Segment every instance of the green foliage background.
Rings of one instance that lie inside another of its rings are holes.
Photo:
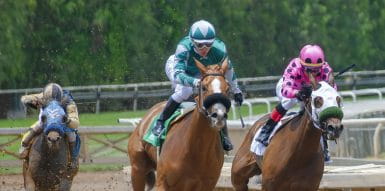
[[[41,87],[51,80],[66,86],[105,84],[115,84],[167,80],[163,71],[165,61],[174,51],[179,40],[188,33],[189,26],[196,20],[205,19],[213,23],[220,39],[224,40],[239,77],[249,77],[281,74],[287,62],[298,54],[300,47],[306,43],[317,43],[324,47],[328,61],[337,71],[351,64],[358,64],[357,70],[373,70],[385,68],[385,1],[367,0],[316,0],[312,1],[298,0],[175,0],[2,0],[0,4],[0,89],[17,88]]]

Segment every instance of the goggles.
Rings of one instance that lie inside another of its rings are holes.
[[[213,45],[213,42],[204,42],[200,43],[196,42],[193,42],[194,46],[198,49],[209,48]]]
[[[324,63],[325,62],[319,62],[315,64],[310,62],[305,62],[301,60],[300,63],[301,61],[301,65],[303,65],[307,72],[308,71],[309,71],[313,73],[319,72],[319,71]]]

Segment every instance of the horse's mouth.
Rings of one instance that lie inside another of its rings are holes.
[[[329,140],[335,140],[339,138],[342,132],[344,127],[343,126],[340,119],[336,118],[329,118],[331,119],[327,119],[324,125],[325,125],[324,128],[326,134],[326,138]]]
[[[211,125],[213,128],[219,131],[221,129],[226,126],[226,122],[228,117],[226,107],[221,103],[214,103],[210,108],[208,114],[209,120],[210,118]]]
[[[48,148],[49,146],[50,150],[56,150],[60,148],[60,142],[61,138],[62,138],[58,132],[54,131],[50,131],[47,136]]]
[[[59,142],[57,141],[58,142],[54,142],[48,141],[48,146],[51,151],[54,151],[59,150],[60,146]]]

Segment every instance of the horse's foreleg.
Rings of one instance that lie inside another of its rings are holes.
[[[31,172],[28,170],[26,170],[26,173],[24,175],[24,180],[25,190],[28,191],[34,191],[37,189],[35,189],[36,187],[33,179],[32,178]]]
[[[147,178],[147,174],[142,167],[139,167],[135,165],[133,165],[131,169],[131,176],[132,186],[134,191],[144,191],[145,189]]]
[[[60,189],[59,187],[60,191],[70,191],[71,189],[72,184],[72,180],[70,180],[66,178],[62,178],[60,184]]]
[[[234,159],[232,165],[231,174],[231,178],[232,184],[235,190],[238,191],[246,191],[248,190],[248,186],[249,178],[250,178],[255,175],[260,174],[261,172],[257,164],[257,162],[253,155],[253,153],[249,152],[248,153],[242,156],[242,155],[237,153],[237,154]]]

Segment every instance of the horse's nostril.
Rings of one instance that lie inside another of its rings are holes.
[[[56,142],[56,141],[60,140],[61,137],[47,137],[48,141],[52,142]]]
[[[217,113],[213,113],[212,115],[211,113],[211,117],[216,118],[218,117],[218,114]]]

